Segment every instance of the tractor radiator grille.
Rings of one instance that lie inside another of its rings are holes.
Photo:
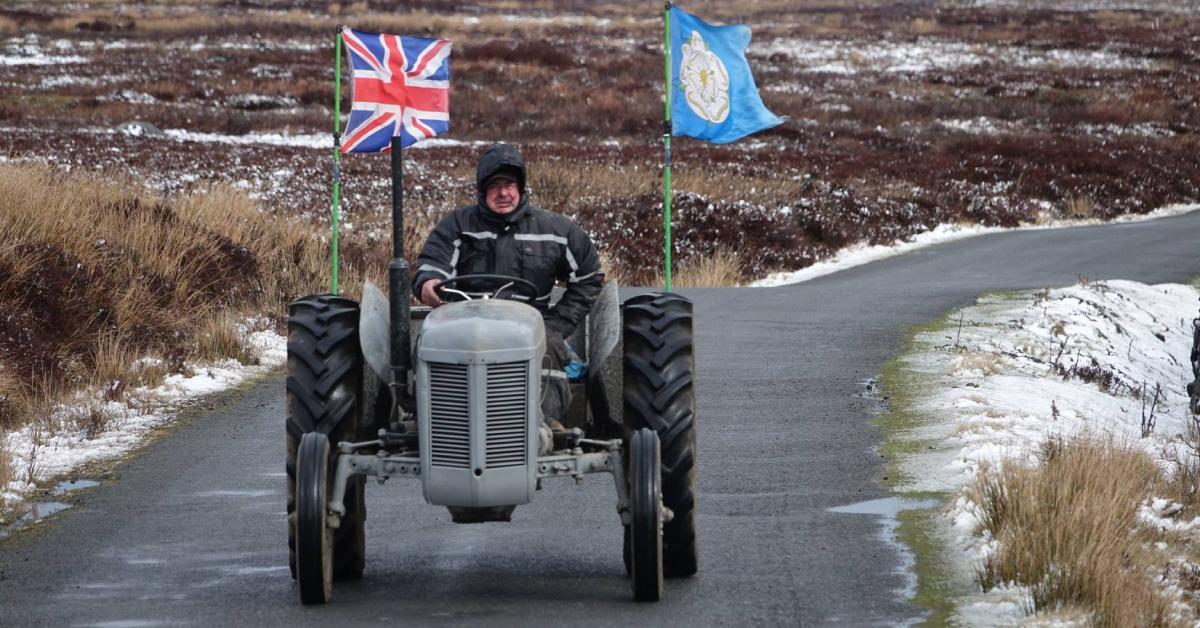
[[[429,363],[430,392],[430,417],[431,463],[435,466],[458,468],[470,468],[470,439],[468,369],[467,365],[435,363]]]
[[[527,407],[528,361],[487,365],[487,404],[486,466],[491,469],[526,465],[527,441],[526,429],[527,423]]]

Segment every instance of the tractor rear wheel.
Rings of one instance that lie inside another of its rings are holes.
[[[692,303],[680,295],[669,293],[651,293],[630,298],[623,304],[624,388],[623,414],[626,433],[630,434],[641,428],[650,428],[657,433],[661,442],[663,504],[673,512],[673,518],[663,527],[663,559],[666,576],[683,577],[694,575],[698,568],[696,517],[696,445],[695,372],[693,345]]]
[[[289,528],[289,561],[292,577],[297,578],[296,463],[297,449],[304,434],[317,431],[328,436],[332,451],[331,466],[337,459],[336,443],[345,440],[359,440],[363,362],[358,335],[359,307],[354,301],[331,295],[318,295],[297,300],[289,306],[288,333],[287,419],[286,425],[288,490],[287,509]],[[356,476],[349,479],[345,495],[345,514],[332,536],[333,561],[332,573],[334,580],[353,580],[362,578],[365,561],[365,527],[366,511],[363,476]]]

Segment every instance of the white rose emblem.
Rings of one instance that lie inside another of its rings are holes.
[[[680,68],[680,81],[687,105],[700,118],[713,123],[722,123],[729,115],[729,77],[725,67],[719,57],[710,51],[708,46],[697,31],[693,31],[688,41],[683,44]]]

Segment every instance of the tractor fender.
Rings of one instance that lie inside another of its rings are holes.
[[[390,363],[389,316],[390,307],[387,298],[379,287],[367,279],[363,286],[360,310],[359,339],[363,355],[372,372],[383,382],[390,384],[392,380]]]
[[[608,281],[604,285],[588,317],[588,399],[593,424],[602,427],[602,431],[614,430],[614,434],[619,434],[623,422],[623,362],[621,313],[618,286],[615,281]]]

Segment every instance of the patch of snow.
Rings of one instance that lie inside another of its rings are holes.
[[[36,53],[31,55],[19,54],[0,54],[0,65],[12,66],[27,65],[34,65],[38,66],[47,65],[76,64],[88,63],[89,58],[75,55],[61,55],[57,56]]]
[[[260,144],[315,148],[328,150],[333,148],[333,138],[331,133],[294,134],[276,133],[248,133],[244,135],[237,135],[197,132],[180,129],[168,129],[163,132],[170,138],[178,141],[189,142],[199,142],[233,144]]]
[[[232,95],[225,99],[225,104],[232,107],[247,109],[286,108],[296,106],[299,102],[296,98],[288,96],[273,96],[267,95],[246,93]]]
[[[39,81],[38,86],[43,89],[49,89],[72,85],[81,85],[94,86],[100,84],[100,80],[92,77],[83,77],[68,75],[54,75],[44,77]]]
[[[158,101],[155,97],[146,93],[127,89],[111,93],[98,99],[103,101],[126,102],[142,104],[152,104]]]
[[[775,273],[750,284],[751,287],[773,287],[798,283],[864,264],[945,242],[1009,230],[1001,227],[987,227],[972,225],[942,224],[929,231],[915,235],[907,241],[891,245],[878,245],[856,244],[841,249],[830,259],[821,261],[800,270]],[[1172,205],[1144,214],[1130,214],[1121,216],[1110,221],[1118,223],[1135,222],[1183,214],[1200,209],[1200,204],[1187,205]],[[1058,220],[1040,224],[1025,224],[1010,230],[1035,230],[1099,224],[1105,222],[1098,219]]]
[[[1176,135],[1174,131],[1158,123],[1144,122],[1130,125],[1106,124],[1082,124],[1077,127],[1084,134],[1101,138],[1117,136],[1131,136],[1155,138],[1172,137]]]
[[[257,78],[276,79],[291,78],[292,74],[292,70],[286,67],[266,64],[259,64],[250,69],[250,73]]]
[[[937,124],[945,128],[971,134],[984,135],[994,135],[1005,131],[1012,127],[1012,123],[984,116],[980,116],[972,119],[953,119],[937,120]]]

